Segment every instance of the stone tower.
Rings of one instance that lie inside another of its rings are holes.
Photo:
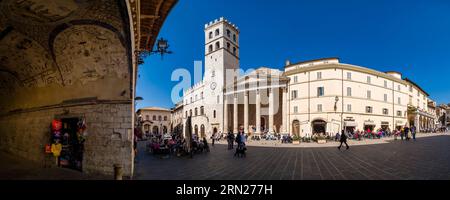
[[[237,78],[239,69],[239,28],[222,17],[205,25],[205,65],[204,84],[205,98],[207,106],[205,111],[209,117],[209,122],[211,125],[211,132],[214,132],[214,128],[223,132],[222,128],[223,116],[223,88],[224,86],[232,83]]]

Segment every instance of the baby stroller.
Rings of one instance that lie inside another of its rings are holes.
[[[246,157],[246,153],[247,147],[246,149],[245,143],[240,143],[236,149],[236,151],[234,155],[234,156],[241,157]]]

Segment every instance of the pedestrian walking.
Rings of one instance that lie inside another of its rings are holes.
[[[228,146],[228,150],[233,149],[234,149],[234,143],[233,145],[234,141],[234,134],[230,131],[229,130],[227,137]]]
[[[237,144],[236,152],[235,152],[234,156],[237,156],[239,152],[239,148],[240,150],[242,143],[241,145],[242,137],[243,137],[239,131],[235,139]]]
[[[415,138],[416,134],[416,127],[413,125],[411,128],[411,132],[413,140],[416,141],[416,136]]]
[[[405,127],[404,131],[405,133],[404,132],[405,138],[405,139],[407,142],[410,138],[409,137],[409,131],[410,131],[409,127]]]
[[[347,136],[345,132],[344,131],[344,130],[341,131],[342,133],[340,137],[340,146],[338,148],[340,151],[340,147],[341,149],[343,143],[345,143],[347,151],[349,149],[349,145],[347,143]]]

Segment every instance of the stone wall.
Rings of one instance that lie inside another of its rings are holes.
[[[131,176],[133,165],[133,156],[131,122],[131,103],[109,104],[104,104],[100,104],[73,106],[62,106],[57,108],[53,108],[12,114],[0,117],[0,150],[4,151],[23,158],[41,162],[44,166],[44,160],[49,158],[44,153],[44,146],[49,142],[51,121],[56,117],[86,117],[87,131],[83,163],[83,173],[92,173],[113,174],[113,164],[119,163],[123,165],[124,173],[125,176]]]

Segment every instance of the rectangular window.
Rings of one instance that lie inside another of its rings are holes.
[[[388,111],[389,113],[388,109],[384,108],[383,111],[383,115],[388,115]]]
[[[294,106],[294,113],[298,113],[298,107],[296,106]]]
[[[294,76],[294,83],[297,83],[298,81],[298,77],[296,76]]]
[[[347,104],[347,111],[350,112],[352,111],[352,107],[351,104]]]
[[[352,96],[352,92],[351,87],[347,87],[347,96]]]
[[[351,72],[347,72],[347,79],[350,80],[352,79],[352,77],[351,74],[352,76]]]
[[[297,97],[297,90],[293,90],[292,92],[291,90],[291,99],[296,99]]]
[[[324,96],[324,87],[318,87],[317,90],[317,96],[320,96],[318,97],[323,96]]]
[[[387,94],[384,94],[384,102],[387,102],[388,98]]]
[[[217,96],[217,104],[221,103],[220,102],[220,96]]]
[[[388,84],[386,80],[384,82],[384,87],[387,88],[387,84]]]
[[[402,86],[398,85],[398,91],[401,91],[401,87]]]
[[[372,107],[368,106],[366,106],[366,113],[372,113]]]
[[[322,112],[322,104],[318,104],[317,106],[317,110],[318,112]]]
[[[401,99],[402,98],[398,97],[398,102],[397,102],[400,106],[401,104]]]
[[[409,91],[412,92],[413,92],[413,89],[411,84],[409,87]]]
[[[367,83],[370,84],[371,82],[371,77],[369,76],[367,76]]]
[[[371,99],[371,91],[369,89],[367,92],[367,99]]]
[[[400,117],[402,116],[402,111],[397,111],[397,116]]]
[[[317,79],[322,79],[322,72],[317,72]]]

